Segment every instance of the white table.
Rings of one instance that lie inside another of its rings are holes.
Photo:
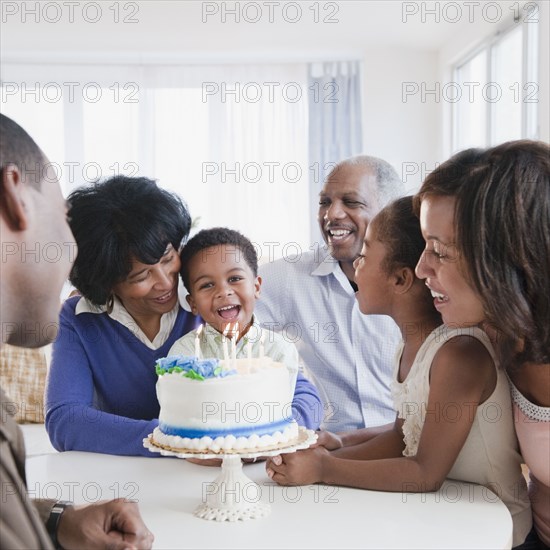
[[[425,494],[388,493],[319,485],[287,488],[277,486],[266,476],[264,463],[245,465],[245,474],[260,485],[262,502],[271,503],[271,514],[266,518],[234,523],[206,521],[193,516],[194,509],[203,501],[212,481],[219,472],[217,468],[194,465],[184,460],[165,458],[123,457],[81,452],[64,452],[27,458],[27,477],[29,490],[34,497],[68,499],[80,503],[120,497],[132,498],[138,500],[144,520],[155,536],[154,548],[303,548],[451,548],[502,549],[511,547],[512,521],[506,507],[489,491],[479,486],[447,481],[439,493]],[[251,493],[247,495],[250,500],[256,499],[259,495]]]

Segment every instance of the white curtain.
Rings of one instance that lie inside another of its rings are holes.
[[[180,194],[188,203],[197,230],[218,225],[238,229],[257,245],[263,262],[308,249],[317,238],[314,212],[324,164],[356,153],[360,148],[359,74],[358,63],[233,65],[129,64],[88,64],[2,64],[2,113],[14,118],[33,135],[55,165],[65,194],[78,186],[119,173],[153,177],[164,187]]]
[[[338,161],[362,152],[361,93],[361,65],[359,61],[337,61],[331,62],[310,64],[308,68],[308,88],[310,93],[309,112],[309,156],[311,169],[310,176],[310,190],[311,202],[315,202],[327,174]],[[310,224],[311,235],[315,241],[320,238],[316,219],[312,216]]]
[[[264,261],[307,247],[309,242],[308,210],[307,119],[306,64],[295,65],[225,66],[187,69],[187,78],[201,80],[183,86],[175,73],[173,88],[156,88],[154,114],[156,130],[154,142],[154,172],[164,186],[178,190],[189,203],[193,216],[198,218],[198,229],[218,225],[238,229],[256,243]],[[177,143],[181,146],[175,152],[170,143]],[[158,69],[159,80],[167,77]]]

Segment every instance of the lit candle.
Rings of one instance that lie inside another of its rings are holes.
[[[203,327],[202,323],[197,329],[195,335],[195,356],[199,359],[201,359],[200,338],[200,335],[202,331]]]
[[[260,340],[259,357],[262,358],[264,357],[265,353],[264,347],[265,335],[262,329],[261,337],[260,335]]]
[[[223,349],[224,361],[226,362],[226,366],[228,366],[229,358],[227,339],[227,332],[228,334],[230,328],[230,324],[227,324],[223,332],[222,341]]]
[[[236,326],[236,330],[234,331],[232,343],[232,368],[235,369],[237,368],[236,357],[237,343],[239,335],[238,327],[238,323]]]
[[[247,372],[250,373],[251,365],[252,367],[252,345],[250,340],[248,340],[246,345],[247,363]]]

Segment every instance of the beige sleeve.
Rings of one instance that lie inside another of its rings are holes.
[[[43,524],[45,525],[51,511],[51,510],[57,501],[50,499],[33,499],[33,502]]]

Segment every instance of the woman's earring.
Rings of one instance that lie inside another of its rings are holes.
[[[111,313],[113,309],[114,305],[114,293],[111,293],[109,297],[106,305],[107,309],[107,313]]]

